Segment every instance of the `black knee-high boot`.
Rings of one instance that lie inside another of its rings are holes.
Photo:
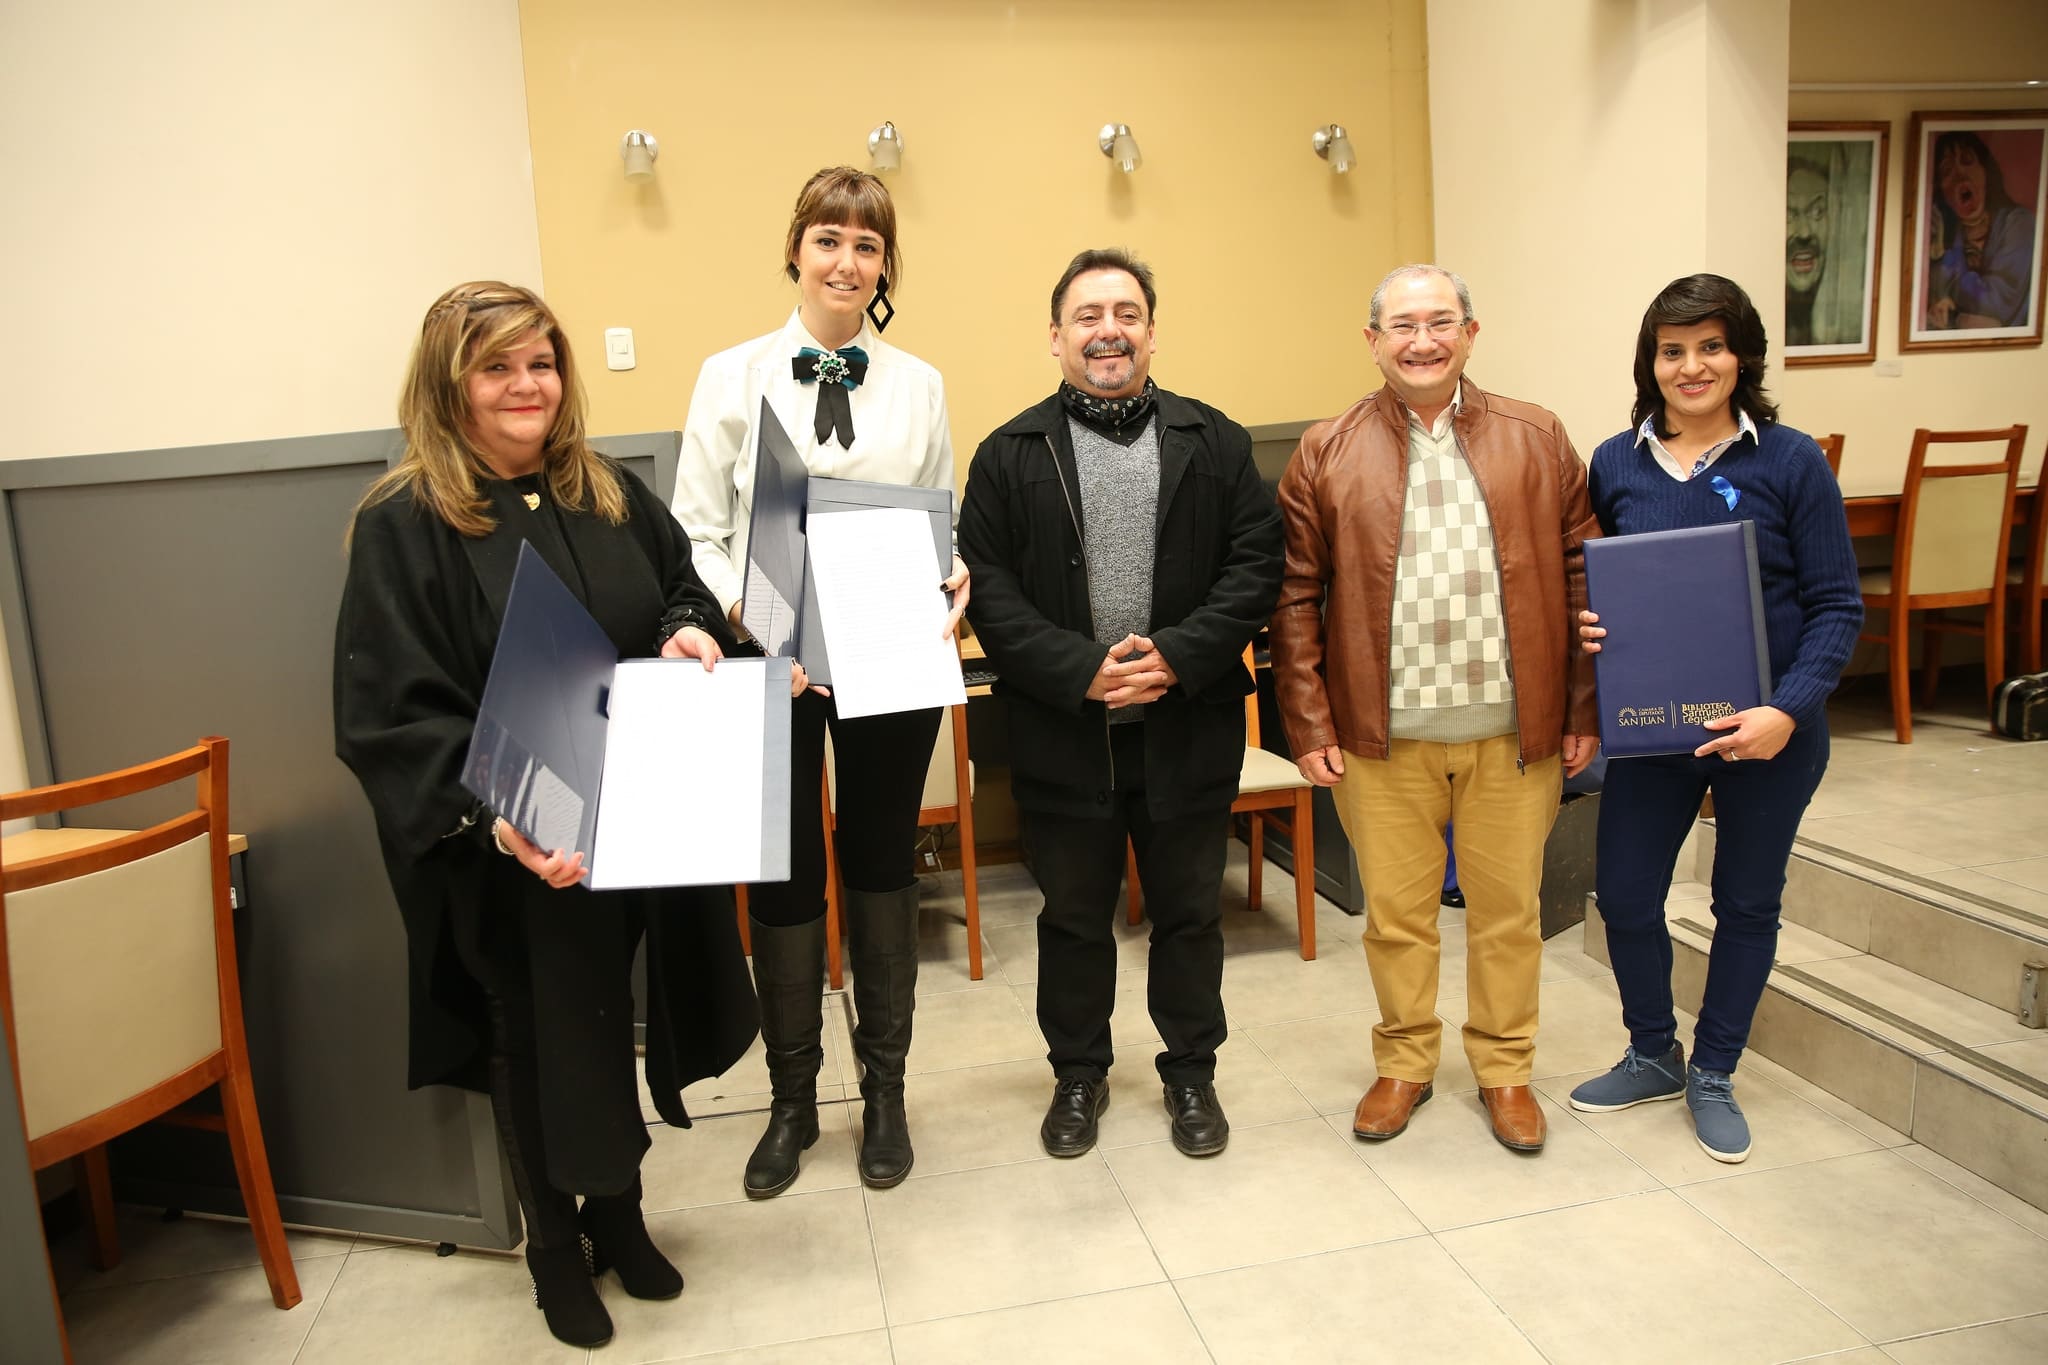
[[[801,1152],[812,1146],[819,1136],[816,1084],[822,1061],[822,984],[826,923],[823,917],[795,926],[768,925],[749,917],[756,989],[760,1004],[761,1030],[772,1091],[769,1121],[746,1166],[743,1189],[749,1198],[769,1198],[790,1187],[799,1173]]]
[[[642,1185],[637,1174],[626,1190],[614,1195],[586,1195],[579,1216],[579,1224],[591,1246],[593,1274],[601,1275],[608,1269],[616,1269],[627,1294],[640,1299],[673,1299],[685,1288],[683,1276],[655,1245],[647,1231],[641,1209]]]
[[[857,1017],[854,1038],[855,1052],[862,1065],[863,1129],[859,1150],[859,1172],[866,1186],[890,1189],[907,1177],[914,1159],[905,1110],[904,1071],[911,1041],[918,963],[919,886],[916,882],[892,892],[846,891],[852,937],[853,993]]]
[[[493,1017],[500,1041],[490,1060],[491,1098],[499,1136],[505,1151],[526,1226],[526,1257],[532,1277],[536,1306],[542,1310],[550,1333],[567,1344],[588,1347],[604,1345],[613,1335],[613,1324],[597,1293],[588,1248],[578,1228],[575,1197],[556,1189],[548,1181],[538,1101],[538,1083],[531,1056],[508,1056],[504,1050],[503,1006],[493,1001]]]

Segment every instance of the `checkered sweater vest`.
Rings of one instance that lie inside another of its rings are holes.
[[[1516,723],[1497,555],[1486,504],[1448,421],[1441,437],[1410,424],[1406,499],[1393,596],[1390,643],[1390,735],[1394,738],[1460,743],[1513,732]]]

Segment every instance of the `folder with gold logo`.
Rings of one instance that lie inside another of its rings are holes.
[[[1704,722],[1760,705],[1770,694],[1770,668],[1753,522],[1745,520],[1712,526],[1593,539],[1584,546],[1589,604],[1608,633],[1595,660],[1602,747],[1611,758],[1692,752],[1719,732],[1706,730]]]

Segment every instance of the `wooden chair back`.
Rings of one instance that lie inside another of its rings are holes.
[[[918,822],[921,828],[950,823],[957,828],[961,864],[970,980],[983,980],[984,970],[980,922],[973,808],[974,774],[968,743],[967,706],[963,704],[947,707],[927,767]],[[836,784],[832,745],[828,731],[824,769],[827,842],[828,981],[835,990],[843,987],[844,979],[840,940],[842,902],[839,894],[837,858],[830,832],[836,827]]]
[[[221,1116],[180,1115],[193,1126],[218,1129],[228,1136],[244,1201],[277,1307],[290,1308],[301,1297],[284,1238],[254,1099],[240,1001],[228,863],[228,742],[216,736],[178,753],[121,771],[0,796],[0,820],[35,819],[197,779],[195,807],[139,832],[38,840],[51,850],[10,860],[0,841],[0,1021],[16,1058],[13,1078],[33,1168],[78,1158],[97,1262],[106,1269],[118,1261],[103,1147],[111,1138],[170,1112],[211,1086],[221,1086]]]
[[[1839,481],[1844,438],[1840,432],[1814,438],[1824,456],[1831,472]]]
[[[1983,604],[2004,584],[2014,496],[2026,429],[2024,424],[1996,430],[1948,431],[1916,430],[1909,459],[1893,552],[1892,591],[1905,596],[1915,608]],[[2004,444],[2003,457],[1964,464],[1928,464],[1929,449],[1937,444]]]
[[[2022,657],[2025,672],[2034,673],[2044,669],[2042,627],[2044,608],[2048,608],[2048,454],[2044,454],[2044,461],[2030,504],[2027,541],[2017,586],[2020,614]]]

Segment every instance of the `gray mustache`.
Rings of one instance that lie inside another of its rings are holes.
[[[1128,356],[1133,354],[1134,346],[1126,339],[1104,339],[1089,343],[1084,349],[1084,357],[1089,358],[1099,358],[1111,356]]]

